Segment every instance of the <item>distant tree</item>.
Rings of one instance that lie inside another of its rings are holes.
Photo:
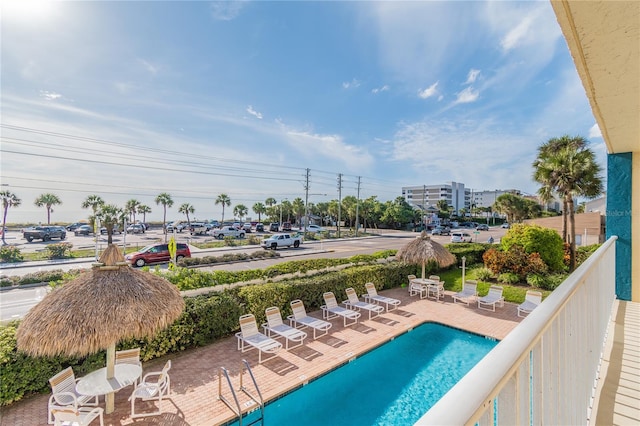
[[[81,206],[84,209],[91,208],[92,212],[92,216],[90,218],[90,222],[92,227],[96,232],[96,224],[95,220],[97,216],[97,213],[100,207],[104,204],[104,200],[98,195],[89,195],[83,202]]]
[[[563,198],[563,240],[570,243],[570,272],[576,268],[575,221],[574,197],[579,196],[592,198],[601,194],[603,189],[600,166],[596,162],[594,152],[588,148],[587,140],[579,136],[572,137],[565,135],[559,138],[552,138],[538,148],[538,155],[533,164],[534,171],[533,176],[535,181],[542,185],[538,193],[543,202],[549,201],[556,192]],[[569,223],[569,235],[567,236],[567,216]]]
[[[265,205],[269,207],[272,207],[276,205],[277,204],[277,200],[275,198],[271,197],[270,197],[265,200]]]
[[[163,205],[163,230],[165,243],[167,239],[166,222],[166,213],[167,207],[172,207],[174,203],[170,194],[166,193],[160,193],[155,199],[156,205]]]
[[[248,209],[245,205],[241,204],[239,204],[234,207],[233,212],[235,216],[237,216],[242,222],[247,213],[248,213]]]
[[[62,204],[62,202],[56,194],[46,193],[41,195],[35,200],[34,204],[38,207],[45,207],[47,212],[47,224],[50,224],[50,217],[53,210],[53,206]]]
[[[126,202],[125,206],[125,210],[128,212],[129,218],[130,223],[135,223],[136,218],[136,214],[141,203],[137,200],[133,199],[131,199]]]
[[[231,205],[231,201],[230,197],[226,194],[222,193],[224,194],[219,194],[215,200],[215,205],[222,205],[222,214],[221,223],[224,223],[224,215],[225,207],[227,207]]]
[[[184,203],[179,207],[178,212],[186,215],[187,220],[189,228],[190,228],[190,218],[189,214],[194,214],[195,212],[195,207],[188,203]]]
[[[142,223],[146,223],[146,214],[151,213],[152,211],[151,207],[147,205],[141,204],[140,204],[137,209],[137,211],[138,213],[143,215]]]
[[[101,203],[96,213],[96,218],[98,218],[106,229],[108,238],[108,244],[112,244],[112,239],[114,227],[118,224],[123,223],[126,215],[123,209],[113,204],[107,204]]]
[[[6,225],[7,214],[10,207],[18,207],[21,203],[21,199],[14,194],[9,191],[0,191],[0,197],[2,200],[3,209],[2,234],[2,245],[6,245],[4,228]]]
[[[440,199],[436,204],[436,208],[438,209],[440,218],[441,217],[445,217],[449,214],[449,210],[450,208],[446,200]]]
[[[301,219],[305,212],[305,205],[303,200],[299,197],[298,197],[293,200],[293,201],[291,205],[292,207],[292,212],[294,215],[298,224],[302,224]]]
[[[266,205],[260,202],[256,202],[252,207],[253,212],[257,214],[258,214],[258,222],[261,222],[261,215],[266,213]]]

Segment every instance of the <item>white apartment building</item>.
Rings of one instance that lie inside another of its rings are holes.
[[[521,191],[514,189],[509,189],[505,190],[499,189],[491,190],[476,191],[472,190],[471,194],[472,204],[474,207],[479,208],[491,207],[495,202],[498,197],[504,194],[511,194],[521,196]]]
[[[402,195],[408,203],[417,208],[426,211],[434,211],[438,202],[442,200],[446,201],[448,205],[453,207],[457,213],[462,207],[469,211],[471,204],[471,190],[465,188],[464,183],[451,182],[442,184],[402,187]]]

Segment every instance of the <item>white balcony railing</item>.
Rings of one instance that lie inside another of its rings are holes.
[[[415,424],[420,426],[433,425],[514,425],[589,424],[595,388],[615,296],[615,243],[617,236],[607,241],[578,268],[526,318]]]

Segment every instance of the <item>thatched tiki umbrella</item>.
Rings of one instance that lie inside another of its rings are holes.
[[[456,262],[456,257],[452,254],[442,245],[434,241],[427,235],[426,231],[422,231],[421,234],[403,247],[397,253],[395,258],[405,263],[422,265],[422,278],[425,279],[425,266],[428,261],[433,260],[441,267],[448,267]]]
[[[153,274],[133,269],[125,262],[117,246],[109,245],[100,258],[100,263],[70,282],[52,292],[28,312],[17,331],[17,348],[33,356],[50,356],[61,355],[81,357],[107,349],[107,379],[114,377],[115,345],[122,339],[150,337],[171,324],[180,316],[184,308],[184,301],[177,288],[166,280]],[[107,394],[106,413],[112,412],[114,407],[114,394]]]

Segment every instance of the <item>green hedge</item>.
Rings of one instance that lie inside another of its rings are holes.
[[[280,281],[281,282],[246,286],[185,299],[186,306],[182,316],[168,328],[151,339],[125,341],[120,343],[117,350],[140,346],[142,359],[147,360],[205,345],[232,334],[239,329],[238,316],[247,313],[254,313],[259,324],[265,321],[264,310],[270,306],[279,306],[284,318],[291,313],[289,301],[301,298],[309,311],[318,309],[323,302],[322,294],[327,291],[333,291],[339,301],[345,299],[345,288],[354,287],[359,295],[365,293],[364,284],[370,281],[375,283],[378,289],[386,289],[405,284],[407,274],[415,273],[417,267],[392,263],[357,266],[338,271],[319,273],[313,276]],[[22,399],[27,394],[50,391],[48,379],[67,366],[72,366],[77,376],[82,376],[104,364],[105,353],[101,352],[81,359],[63,357],[33,358],[17,351],[15,333],[18,322],[0,328],[0,407]],[[194,281],[196,277],[189,272],[188,277]]]

